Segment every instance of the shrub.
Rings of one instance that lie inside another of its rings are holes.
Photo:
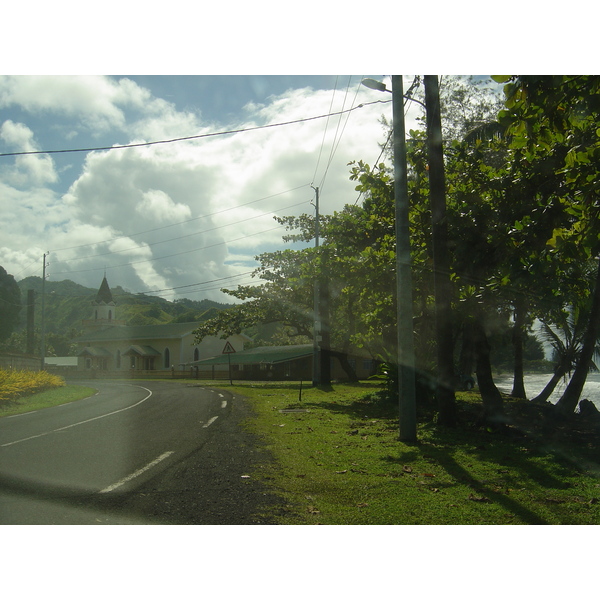
[[[64,386],[65,382],[61,377],[51,374],[46,371],[25,371],[0,369],[0,405],[15,401],[22,397],[27,396],[47,390]]]

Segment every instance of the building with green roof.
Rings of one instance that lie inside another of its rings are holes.
[[[199,345],[195,341],[194,331],[200,326],[198,322],[140,326],[127,326],[124,321],[116,320],[116,305],[105,276],[93,305],[92,318],[81,323],[86,332],[76,340],[79,346],[78,357],[78,370],[98,372],[161,371],[181,370],[189,367],[190,363],[214,356],[230,348],[236,352],[244,350],[244,344],[249,338],[243,335],[232,335],[225,340],[215,337],[205,337]],[[219,370],[228,368],[223,366]]]

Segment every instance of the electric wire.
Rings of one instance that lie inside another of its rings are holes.
[[[335,154],[340,143],[351,113],[348,112],[339,138],[337,137],[342,117],[342,115],[340,115],[329,158],[326,168],[321,181],[320,188],[324,188],[324,183]],[[342,108],[345,106],[351,81],[351,77],[350,77],[346,88],[346,92]],[[359,91],[361,83],[359,82],[357,86],[354,98],[351,105],[353,106]]]
[[[391,100],[378,100],[369,102],[362,103],[352,108],[327,114],[303,118],[285,122],[269,124],[232,130],[202,134],[164,140],[98,147],[49,150],[23,151],[4,153],[0,153],[0,157],[4,157],[30,155],[51,154],[84,152],[103,151],[109,151],[119,149],[145,147],[156,145],[174,143],[247,132],[302,123],[338,115],[353,111],[363,107],[379,103],[385,104],[391,102]]]
[[[211,248],[244,240],[251,237],[283,228],[285,225],[279,225],[271,228],[236,238],[232,240],[226,240],[209,245],[160,257],[157,257],[110,266],[68,271],[62,271],[53,273],[53,276],[60,275],[64,275],[76,273],[89,272],[113,269],[156,261],[201,251]]]
[[[82,260],[117,254],[143,249],[177,240],[181,240],[195,236],[210,233],[217,230],[232,226],[237,225],[275,213],[273,211],[269,211],[242,220],[229,223],[201,231],[197,231],[192,233],[154,242],[144,242],[142,246],[137,246],[84,256],[80,256],[68,259],[64,259],[60,261],[65,263]],[[306,200],[292,205],[279,208],[277,210],[285,210],[306,204]]]
[[[311,184],[314,183],[320,162],[321,157],[325,141],[327,131],[329,122],[329,116],[326,122],[322,140],[316,165]],[[333,103],[335,98],[335,94],[337,89],[338,76],[337,75],[332,96],[329,111],[331,112],[333,107]]]
[[[225,209],[178,222],[134,233],[118,236],[104,240],[89,243],[55,249],[51,252],[58,252],[109,243],[123,239],[127,239],[141,235],[147,234],[177,226],[191,223],[201,219],[218,215],[244,207],[288,193],[299,190],[304,187],[308,187],[308,183],[303,185],[281,192],[267,196]]]
[[[409,101],[414,101],[424,106],[421,102],[412,97],[412,94],[416,92],[420,84],[420,76],[415,76],[411,85],[404,95],[404,118],[406,118],[409,109],[407,105]],[[389,143],[393,135],[393,128],[390,128],[387,138],[381,149],[379,156],[374,164],[376,168],[378,168],[379,162]],[[364,193],[361,191],[354,203],[355,207]]]

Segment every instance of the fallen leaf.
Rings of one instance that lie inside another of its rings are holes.
[[[470,495],[469,493],[469,500],[480,502],[490,502],[490,500],[484,496],[478,496],[471,493]]]
[[[357,504],[357,507],[365,507],[369,506],[368,503],[363,503],[365,502]]]
[[[357,430],[352,430],[354,431],[350,431],[349,430],[348,435],[358,435],[359,431]]]
[[[435,477],[435,475],[431,473],[423,473],[422,476],[427,477]]]
[[[241,478],[250,478],[250,476],[248,475],[242,475]]]
[[[342,474],[347,473],[347,470],[342,470],[340,471],[336,471],[336,474]]]
[[[307,512],[311,514],[320,514],[320,510],[313,506],[309,506],[307,509]]]
[[[303,478],[307,476],[304,474],[297,474],[296,477],[301,478]]]
[[[410,473],[412,473],[412,467],[408,466],[409,465],[404,465],[402,468],[403,472]]]
[[[440,491],[439,488],[430,488],[432,492],[436,493]]]

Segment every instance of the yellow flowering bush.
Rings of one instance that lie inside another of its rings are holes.
[[[27,396],[50,389],[64,386],[65,382],[63,378],[51,374],[46,371],[35,371],[4,369],[0,369],[0,405],[16,400],[24,396]]]

